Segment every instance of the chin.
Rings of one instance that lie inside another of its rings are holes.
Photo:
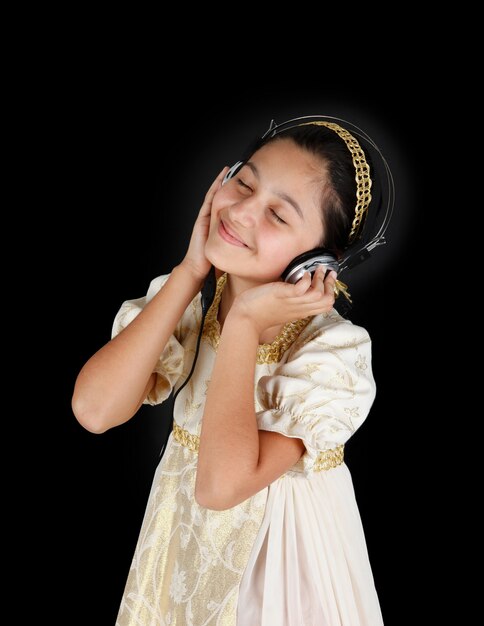
[[[213,249],[213,248],[208,241],[204,250],[205,256],[210,263],[217,269],[223,272],[228,272],[227,265],[230,265],[224,257],[225,255],[220,254],[219,251]]]

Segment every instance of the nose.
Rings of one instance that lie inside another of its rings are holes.
[[[240,224],[245,228],[252,228],[256,226],[260,211],[259,204],[261,203],[252,197],[250,198],[246,198],[239,202],[235,203],[229,207],[229,216],[232,221]]]

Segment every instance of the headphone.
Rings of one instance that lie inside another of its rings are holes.
[[[226,184],[230,179],[234,177],[256,151],[263,146],[266,141],[285,131],[302,125],[312,121],[323,121],[334,122],[346,129],[359,139],[362,146],[371,158],[372,172],[372,198],[361,234],[354,243],[347,248],[342,258],[338,259],[332,251],[322,247],[314,248],[294,258],[281,275],[283,281],[291,283],[297,283],[307,270],[313,274],[319,265],[325,266],[328,271],[333,270],[338,274],[353,268],[369,258],[372,250],[376,247],[387,243],[384,235],[390,222],[394,206],[395,192],[393,178],[389,165],[376,144],[364,131],[352,123],[337,117],[316,115],[296,117],[279,124],[272,120],[268,130],[248,148],[243,159],[236,162],[228,171],[223,180],[222,185]],[[382,222],[377,232],[371,236],[382,213],[382,208],[385,208]],[[386,202],[384,207],[383,196],[386,196]]]

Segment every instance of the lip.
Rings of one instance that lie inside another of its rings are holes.
[[[240,247],[249,247],[245,243],[238,239],[237,237],[230,233],[222,220],[220,220],[218,231],[219,235],[226,241],[231,244]]]

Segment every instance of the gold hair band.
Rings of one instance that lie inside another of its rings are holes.
[[[301,123],[300,126],[305,125],[313,125],[324,126],[334,131],[346,144],[352,156],[353,162],[356,172],[355,180],[357,185],[355,214],[348,240],[348,244],[351,244],[356,238],[362,225],[371,200],[371,191],[372,182],[370,176],[370,167],[366,160],[364,152],[357,140],[345,129],[337,124],[332,122],[316,121]]]

